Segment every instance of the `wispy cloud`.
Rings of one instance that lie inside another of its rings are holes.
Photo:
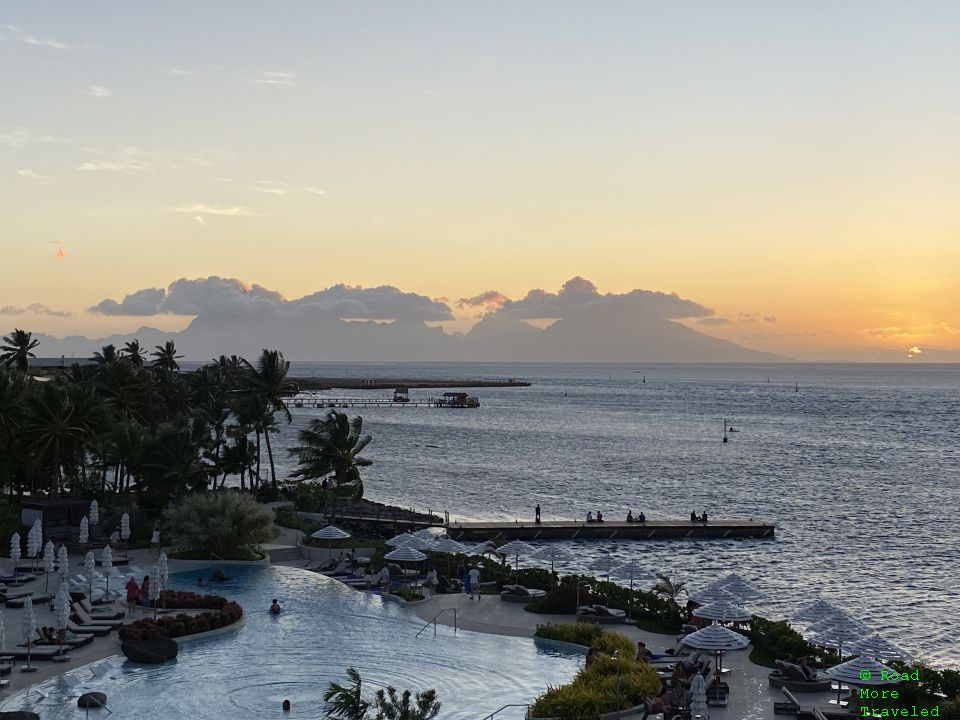
[[[82,171],[99,171],[116,172],[124,174],[135,174],[154,171],[158,169],[172,169],[176,167],[167,157],[160,153],[142,150],[134,146],[121,146],[114,151],[109,152],[99,148],[84,148],[87,152],[102,156],[98,159],[82,163],[75,169]]]
[[[89,97],[97,99],[110,96],[114,93],[111,90],[103,86],[97,85],[90,85],[83,93]]]
[[[167,73],[177,76],[190,76],[194,75],[194,71],[173,67],[175,68],[168,68]]]
[[[259,192],[275,195],[289,195],[293,194],[312,195],[322,195],[327,194],[325,190],[312,186],[294,186],[282,181],[273,181],[264,180],[258,181],[253,189]]]
[[[46,315],[60,317],[70,317],[72,313],[65,311],[55,310],[39,303],[34,303],[24,307],[8,306],[0,307],[0,315],[23,315],[27,314],[38,315]]]
[[[172,207],[171,212],[183,213],[193,215],[195,220],[197,216],[203,218],[204,216],[259,217],[263,215],[250,207],[242,206],[223,206],[200,203],[195,204]]]
[[[17,171],[18,176],[28,181],[38,184],[52,184],[56,180],[51,176],[45,175],[37,172],[31,169],[22,169]]]
[[[47,47],[62,50],[70,49],[72,46],[62,42],[50,39],[40,39],[19,27],[11,25],[0,25],[0,29],[10,33],[19,41],[25,44],[36,46]]]
[[[200,225],[206,227],[207,223],[206,219],[201,215],[196,215],[193,219]]]
[[[260,84],[279,85],[294,85],[296,78],[295,74],[288,72],[264,71],[258,71],[251,79],[252,82]]]
[[[4,126],[0,128],[0,145],[4,145],[12,147],[20,147],[33,142],[64,142],[67,140],[45,133],[38,133],[20,126]]]

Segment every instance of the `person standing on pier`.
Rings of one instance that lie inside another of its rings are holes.
[[[541,509],[539,504],[538,502],[535,508],[535,524],[540,524],[541,520]]]

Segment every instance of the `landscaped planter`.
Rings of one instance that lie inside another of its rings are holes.
[[[579,654],[586,655],[589,651],[589,647],[573,643],[536,636],[534,636],[534,641],[536,646],[541,649],[574,654]]]
[[[408,601],[397,595],[391,594],[381,594],[381,596],[384,600],[397,603],[406,606],[412,606],[424,604],[430,600],[430,598],[424,598],[420,600]]]
[[[595,720],[615,720],[618,718],[625,718],[632,715],[642,715],[646,710],[646,705],[638,705],[618,711],[602,714],[595,716]],[[539,718],[531,716],[525,720],[561,720],[558,718]]]

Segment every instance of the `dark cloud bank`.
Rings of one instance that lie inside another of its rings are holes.
[[[281,348],[289,359],[343,361],[439,361],[443,360],[569,362],[760,362],[786,359],[705,335],[675,321],[683,319],[710,320],[714,311],[677,295],[637,289],[623,294],[601,294],[591,282],[579,277],[567,281],[559,291],[530,290],[525,297],[513,301],[494,289],[456,302],[457,307],[487,312],[467,335],[447,333],[425,323],[454,319],[447,302],[386,286],[365,288],[337,285],[291,300],[269,289],[230,278],[213,277],[177,280],[167,288],[143,288],[119,300],[106,299],[89,309],[95,314],[150,317],[161,314],[194,316],[189,326],[180,333],[166,333],[147,327],[129,335],[100,338],[44,338],[44,354],[86,356],[105,343],[119,343],[136,337],[148,347],[172,338],[186,358],[203,359],[222,354],[256,355],[263,347]],[[555,321],[543,331],[528,323],[529,319]]]

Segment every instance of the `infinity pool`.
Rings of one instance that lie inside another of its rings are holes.
[[[432,628],[415,637],[423,622],[401,606],[348,588],[315,573],[286,567],[232,567],[228,571],[235,578],[210,590],[236,600],[245,608],[245,623],[237,631],[183,645],[176,661],[156,666],[133,666],[120,655],[103,662],[104,675],[97,679],[91,669],[100,663],[70,671],[66,680],[54,679],[15,695],[0,704],[2,710],[31,709],[45,720],[79,717],[75,699],[84,691],[105,691],[113,718],[163,718],[169,720],[258,720],[263,718],[312,719],[323,717],[322,696],[330,681],[346,682],[346,667],[357,667],[364,681],[365,695],[388,685],[416,691],[435,687],[442,705],[441,718],[478,720],[509,703],[527,703],[548,686],[569,681],[583,659],[539,651],[531,639],[494,636],[441,627],[436,638]],[[194,590],[195,574],[172,576],[171,587]],[[267,608],[275,596],[285,609],[280,616],[269,616]],[[292,702],[292,712],[283,714],[280,705],[285,698]],[[522,717],[522,709],[497,715],[509,718]]]

